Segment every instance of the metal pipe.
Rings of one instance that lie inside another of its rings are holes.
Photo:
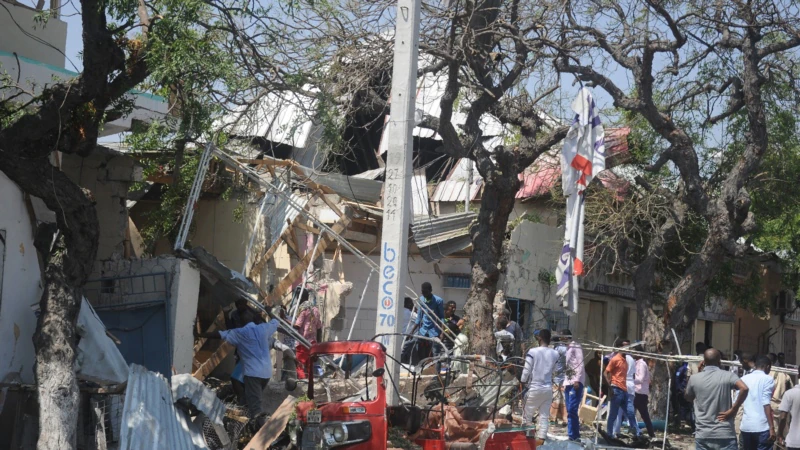
[[[301,289],[298,297],[290,316],[292,318],[292,322],[294,322],[296,313],[298,308],[302,301],[303,294],[305,290],[308,278],[313,268],[313,264],[316,256],[317,245],[319,241],[323,236],[323,234],[320,234],[313,246],[311,257],[309,264],[305,272],[303,277]]]
[[[603,397],[602,392],[603,392],[604,370],[604,351],[600,350],[601,355],[600,364],[600,368],[599,391],[597,394],[599,400],[597,413],[599,417],[602,406],[603,401]],[[595,425],[595,445],[598,441],[599,428]],[[594,420],[597,421],[597,415]]]
[[[185,209],[183,213],[179,232],[176,240],[174,249],[179,250],[184,248],[185,244],[192,221],[196,204],[202,191],[202,187],[214,147],[210,141],[206,146],[201,156],[198,169],[192,184]]]
[[[360,312],[367,289],[372,276],[375,271],[373,269],[369,274],[360,298],[358,306],[349,331],[347,339],[348,341],[351,339],[355,324],[357,318]]]

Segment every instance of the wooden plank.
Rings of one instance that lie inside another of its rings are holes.
[[[199,369],[195,371],[192,375],[199,380],[203,381],[219,364],[223,360],[234,350],[234,347],[228,343],[223,341],[219,348],[205,361],[201,363]]]
[[[335,239],[327,233],[322,233],[319,238],[315,250],[306,253],[304,257],[289,272],[279,283],[266,300],[266,304],[272,306],[278,303],[296,281],[300,279],[308,267],[311,262],[312,254],[319,256],[323,255],[325,250]],[[344,216],[331,227],[333,232],[340,235],[346,230],[350,223],[352,214],[351,210],[345,210]]]
[[[208,333],[212,332],[221,327],[224,322],[224,310],[221,310],[219,314],[217,315],[212,323],[206,331]],[[200,350],[207,340],[206,338],[198,338],[193,348],[193,352],[196,353]]]
[[[299,240],[296,233],[294,228],[291,223],[287,220],[287,223],[290,234],[291,239],[287,240],[287,244],[291,242],[290,246],[295,252],[299,257],[301,254],[296,244],[300,241]]]
[[[257,261],[254,262],[251,267],[250,272],[251,273],[259,272],[268,259],[269,260],[277,249],[279,248],[282,242],[284,237],[290,233],[290,229],[288,227],[278,238],[269,249],[260,256]],[[296,224],[299,220],[299,214],[295,219]]]
[[[344,238],[348,240],[361,242],[373,244],[377,242],[377,236],[367,233],[349,230],[347,230],[343,235]]]
[[[295,243],[295,238],[294,233],[289,233],[289,236],[285,235],[282,236],[282,240],[291,248],[298,257],[300,257],[300,252],[298,248]]]
[[[266,449],[282,434],[295,410],[296,397],[289,395],[245,446],[245,450],[262,450]]]
[[[377,227],[378,225],[377,221],[361,218],[354,218],[351,220],[355,223],[373,227]]]
[[[319,235],[322,231],[318,229],[310,226],[300,221],[298,222],[297,222],[295,226],[300,229],[307,232]]]
[[[295,162],[291,160],[269,159],[245,159],[237,159],[238,162],[245,164],[250,164],[270,167],[268,166],[285,167],[292,166]]]
[[[344,215],[342,211],[338,208],[338,206],[329,199],[327,195],[326,195],[322,192],[321,191],[318,195],[326,204],[326,205],[334,211],[340,218]]]

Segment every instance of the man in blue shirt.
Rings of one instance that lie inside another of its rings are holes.
[[[247,316],[248,322],[241,328],[205,333],[198,333],[194,327],[196,337],[211,339],[222,339],[236,347],[239,356],[243,367],[245,395],[250,420],[259,418],[262,414],[262,393],[272,375],[272,363],[270,354],[271,338],[279,328],[279,321],[274,318],[268,322],[256,324],[251,316]],[[256,424],[258,429],[260,424]]]
[[[419,336],[431,338],[443,338],[441,329],[444,317],[444,302],[442,298],[437,296],[432,293],[432,285],[428,282],[424,282],[421,286],[422,296],[419,300],[427,307],[421,309],[418,312],[416,323],[411,333]],[[429,340],[415,338],[415,346],[422,359],[428,356],[427,350],[431,348],[433,356],[438,356],[442,350],[438,344],[432,344]],[[436,320],[430,316],[429,311],[436,315]]]

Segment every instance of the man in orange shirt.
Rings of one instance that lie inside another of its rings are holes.
[[[630,416],[627,411],[627,379],[628,365],[624,352],[619,352],[611,358],[608,365],[605,369],[605,377],[611,387],[612,397],[610,401],[610,406],[607,423],[607,432],[612,435],[614,428],[613,426],[617,419],[618,414],[626,415],[632,429],[638,429],[638,425],[635,418]]]

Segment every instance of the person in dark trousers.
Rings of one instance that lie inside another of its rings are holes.
[[[222,339],[235,347],[241,359],[243,367],[245,395],[248,411],[248,416],[255,424],[255,430],[259,429],[263,422],[262,397],[264,389],[272,376],[272,364],[270,352],[271,337],[277,332],[279,325],[278,320],[273,318],[269,322],[256,324],[251,320],[242,327],[228,330],[199,333],[194,326],[195,337],[210,339]],[[277,310],[273,313],[278,316],[281,312]]]
[[[741,433],[740,438],[743,448],[757,450],[771,450],[776,437],[774,425],[773,412],[771,406],[771,400],[775,386],[775,381],[769,374],[771,367],[770,359],[763,356],[756,358],[754,371],[741,379],[747,386],[750,392],[743,404],[744,413],[740,426]]]
[[[695,422],[693,418],[691,403],[685,399],[685,391],[689,378],[688,374],[689,370],[688,362],[681,363],[675,372],[675,379],[673,385],[674,390],[673,395],[675,405],[676,417],[675,427],[680,428],[681,421],[685,421],[690,425],[692,432],[695,432]]]
[[[438,356],[443,350],[440,345],[434,343],[427,339],[421,339],[418,337],[435,338],[442,338],[442,332],[440,328],[444,318],[444,300],[440,297],[433,294],[432,290],[432,286],[428,281],[421,284],[421,290],[422,296],[419,300],[425,307],[418,311],[416,322],[410,334],[418,334],[413,340],[415,349],[418,353],[420,358],[426,358],[430,356]],[[430,313],[434,314],[436,317],[431,317]],[[439,365],[441,364],[437,364],[437,373]]]
[[[415,342],[412,336],[408,336],[412,333],[414,325],[416,322],[416,313],[413,299],[409,297],[404,297],[404,318],[405,324],[402,330],[403,334],[408,335],[403,337],[403,343],[401,353],[401,364],[416,364],[417,360],[412,357],[412,350]],[[407,321],[405,321],[405,317],[409,317]]]
[[[654,428],[648,411],[651,376],[649,367],[646,360],[641,356],[634,356],[635,362],[635,379],[634,377],[635,390],[634,407],[639,413],[646,426],[648,434],[651,439],[655,437]],[[639,352],[645,351],[640,345],[635,349]]]
[[[693,402],[696,423],[695,444],[697,450],[737,450],[737,441],[734,429],[734,418],[737,411],[748,396],[749,388],[736,374],[721,369],[721,353],[717,350],[712,348],[705,351],[699,372],[689,378],[685,392],[686,401]],[[734,389],[739,391],[736,401],[732,402],[731,393]]]
[[[235,308],[225,317],[226,327],[229,330],[244,327],[247,323],[252,322],[258,324],[265,322],[257,311],[250,307],[246,299],[240,298],[235,301]],[[244,378],[242,362],[237,350],[235,353],[236,364],[231,375],[231,386],[239,404],[244,404],[245,400]]]
[[[572,339],[572,335],[570,330],[566,329],[562,331],[562,341],[567,345],[567,349],[565,359],[565,378],[563,382],[567,416],[567,422],[568,438],[572,441],[580,441],[580,425],[579,410],[583,397],[585,385],[585,376],[583,360],[583,351],[581,345]]]
[[[447,332],[443,335],[442,340],[445,346],[448,350],[452,350],[454,346],[454,340],[460,333],[461,327],[463,326],[464,320],[455,314],[457,306],[455,301],[448,301],[445,306],[444,317],[444,322]]]

